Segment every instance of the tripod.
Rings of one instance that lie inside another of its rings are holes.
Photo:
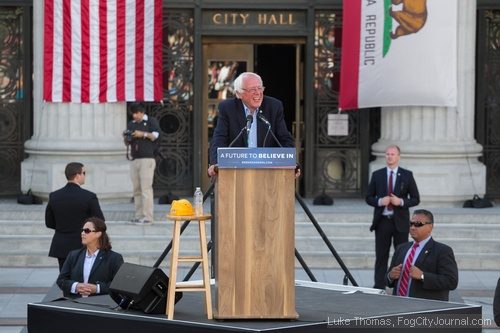
[[[343,282],[346,286],[348,279],[354,287],[358,285],[354,278],[326,235],[300,195],[295,192],[295,197],[311,221],[321,237],[323,241],[327,246],[334,257],[344,272],[345,276]],[[312,282],[317,282],[316,278],[299,252],[295,247],[295,256]],[[211,212],[215,211],[214,202],[214,195],[215,183],[212,183],[208,190],[205,193],[203,197],[203,202],[205,202],[208,197],[211,197]],[[172,240],[170,242],[155,263],[153,267],[158,267],[168,254],[172,247]],[[211,251],[214,244],[212,238],[207,244],[207,252],[212,253],[212,278],[214,275],[214,252]],[[189,281],[199,265],[199,261],[192,266],[192,267],[182,281]],[[180,232],[182,234],[189,224],[190,219],[182,224]],[[211,235],[214,235],[214,223],[217,223],[213,217],[211,225]]]

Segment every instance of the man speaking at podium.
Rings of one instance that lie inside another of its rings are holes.
[[[217,180],[216,210],[217,220],[215,231],[216,243],[215,259],[218,263],[215,268],[216,288],[216,318],[221,319],[257,319],[298,318],[295,309],[294,266],[295,213],[294,190],[295,184],[291,181],[294,161],[282,168],[262,168],[257,171],[252,167],[239,167],[221,170]],[[294,151],[294,139],[286,128],[282,101],[264,95],[264,87],[261,77],[255,73],[245,72],[236,78],[233,84],[236,97],[222,101],[218,105],[218,119],[211,142],[209,175],[214,181],[218,173],[216,165],[222,161],[218,159],[218,148],[237,147],[244,151],[246,147],[254,147],[264,153],[266,148],[285,147]],[[265,276],[264,281],[252,277]],[[249,289],[256,297],[247,294]],[[222,248],[217,248],[218,244],[224,244]],[[245,189],[240,190],[243,181]],[[296,167],[296,175],[300,173]]]
[[[217,148],[222,147],[295,147],[294,140],[287,128],[284,119],[283,105],[280,100],[263,94],[265,88],[260,76],[251,72],[244,72],[237,77],[234,82],[234,89],[236,97],[220,102],[218,108],[218,120],[211,143],[210,152],[210,166],[207,173],[211,177],[216,176]],[[296,168],[296,177],[300,176],[300,169]]]

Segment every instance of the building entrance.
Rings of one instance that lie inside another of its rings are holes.
[[[500,196],[500,133],[498,130],[500,123],[500,53],[500,41],[499,37],[500,25],[500,6],[496,9],[482,9],[478,11],[478,32],[477,37],[478,41],[477,52],[476,80],[478,89],[476,91],[476,136],[477,140],[483,147],[483,151],[482,162],[486,165],[487,171],[486,192],[487,198],[499,200]]]
[[[0,181],[2,185],[0,189],[0,196],[19,195],[21,176],[21,162],[24,157],[24,143],[31,135],[32,122],[31,118],[32,110],[32,83],[31,30],[31,6],[19,4],[19,6],[0,6],[0,132]],[[32,179],[27,179],[28,189]]]

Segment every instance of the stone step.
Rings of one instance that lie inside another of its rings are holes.
[[[449,238],[442,242],[450,246],[455,251],[460,251],[464,253],[475,253],[479,255],[490,253],[495,253],[500,254],[500,242],[496,239],[482,239],[479,243],[476,238]],[[329,239],[333,246],[338,251],[354,251],[352,252],[374,251],[375,247],[375,242],[373,237],[333,237]],[[296,247],[299,251],[303,250],[312,252],[317,251],[321,251],[321,247],[327,248],[322,239],[315,237],[310,237],[296,236]],[[436,240],[441,241],[441,239]]]
[[[498,269],[498,253],[483,253],[479,255],[472,253],[455,252],[455,257],[459,270],[493,270]],[[373,251],[365,252],[338,251],[338,254],[348,269],[370,269],[374,268],[375,258]],[[335,257],[328,251],[315,252],[299,251],[306,263],[310,268],[341,268],[340,264],[336,261]],[[296,259],[295,267],[300,267],[300,265]]]
[[[438,239],[444,242],[450,238],[500,239],[500,226],[497,224],[488,224],[456,223],[454,224],[439,224],[434,227],[433,235]],[[125,235],[162,235],[171,237],[172,231],[172,224],[167,221],[156,222],[149,226],[138,226],[129,222],[121,221],[108,221],[108,232],[111,237]],[[0,235],[53,235],[53,230],[46,228],[44,222],[31,220],[23,221],[18,221],[0,220]],[[370,223],[350,222],[342,222],[330,223],[320,222],[319,225],[327,237],[345,237],[358,235],[361,237],[374,237],[374,234],[369,232]],[[295,222],[296,235],[307,236],[319,236],[318,232],[311,222]],[[197,228],[194,222],[185,229],[184,234],[197,234]],[[207,233],[210,234],[210,227],[207,223]]]
[[[355,222],[364,223],[371,223],[373,212],[372,208],[366,205],[363,200],[350,199],[343,201],[337,200],[338,204],[331,206],[314,206],[310,204],[311,200],[307,200],[308,208],[313,214],[316,220],[321,223],[337,223],[342,222],[351,223]],[[500,207],[496,207],[483,209],[467,209],[450,207],[448,208],[430,208],[433,212],[437,224],[446,223],[456,223],[465,222],[473,224],[500,224],[499,215]],[[20,205],[12,203],[13,204],[2,204],[0,215],[0,220],[23,221],[36,220],[44,224],[45,212],[46,204],[40,205]],[[128,221],[134,218],[133,204],[102,204],[102,209],[107,221]],[[166,221],[166,216],[170,210],[170,205],[161,205],[155,204],[154,221]],[[296,202],[296,222],[308,222],[309,218],[300,205]],[[207,200],[204,205],[204,211],[210,212],[210,205]]]
[[[445,211],[441,210],[433,214],[436,223],[454,223],[464,221],[474,224],[475,223],[497,224],[500,222],[498,216],[498,209],[480,211],[476,210],[457,209],[455,210],[449,210]],[[319,222],[367,222],[371,222],[373,215],[373,211],[365,212],[356,211],[350,212],[313,212],[314,218]],[[296,220],[297,222],[310,220],[307,214],[303,212],[301,207],[296,209]]]
[[[116,235],[111,238],[113,248],[122,254],[125,250],[140,253],[146,249],[157,253],[161,253],[169,243],[171,239],[170,235],[166,234],[150,235],[139,235]],[[8,252],[13,253],[23,253],[28,254],[32,252],[38,251],[47,253],[50,246],[52,235],[0,235],[0,250],[4,255]],[[464,253],[474,253],[479,256],[496,253],[500,255],[500,242],[496,239],[483,239],[479,241],[475,238],[448,238],[444,242],[457,251]],[[330,241],[336,250],[340,252],[344,251],[355,252],[367,252],[374,251],[374,238],[369,235],[366,237],[329,237]],[[295,246],[300,252],[305,251],[312,253],[320,253],[329,249],[319,236],[304,236],[296,235],[295,242]],[[188,232],[180,237],[182,238],[180,246],[181,251],[195,251],[199,249],[199,239],[197,235],[192,235]]]
[[[47,256],[47,251],[32,251],[25,253],[6,251],[0,258],[0,266],[5,267],[57,267],[57,260]],[[487,270],[498,269],[498,253],[484,253],[479,256],[475,254],[459,252],[455,252],[456,259],[459,270]],[[373,251],[338,251],[339,256],[348,269],[373,269],[375,259]],[[328,251],[302,251],[298,250],[310,269],[337,269],[341,267],[333,255]],[[149,266],[153,266],[163,252],[147,250],[139,253],[135,251],[121,251],[125,261],[132,263]],[[169,268],[170,262],[170,255],[167,256],[159,266]],[[188,269],[192,267],[188,264],[182,263],[181,267]],[[301,268],[300,263],[295,259],[295,268]],[[186,252],[186,255],[193,254],[197,254],[194,252]]]
[[[449,238],[459,238],[498,239],[500,236],[500,225],[496,224],[482,224],[460,223],[453,224],[440,224],[435,226],[433,232],[434,237],[443,241]],[[374,237],[374,233],[369,232],[370,223],[342,222],[338,223],[319,223],[320,227],[327,237],[344,236],[352,236],[357,235],[362,236]],[[318,232],[312,223],[308,222],[295,222],[296,234],[299,234],[303,236],[311,236],[318,235]]]
[[[451,246],[454,250],[460,269],[498,269],[498,258],[500,254],[500,209],[496,208],[480,210],[455,208],[439,208],[434,211],[436,222],[433,234],[436,240],[441,241]],[[0,266],[57,266],[57,259],[46,257],[54,231],[45,227],[44,218],[45,205],[31,206],[9,205],[0,209]],[[342,203],[337,206],[309,206],[321,228],[345,263],[349,268],[372,269],[374,262],[374,233],[369,232],[372,216],[372,208],[360,201]],[[155,222],[149,226],[138,226],[128,222],[133,216],[133,206],[129,204],[103,205],[103,211],[107,219],[108,230],[114,249],[122,254],[127,262],[151,265],[157,260],[171,239],[172,223],[164,217],[170,209],[169,205],[155,205]],[[296,247],[311,268],[339,268],[338,264],[324,243],[314,226],[300,206],[296,204],[296,221],[295,225]],[[182,235],[181,250],[186,254],[195,254],[199,246],[196,224],[192,223]],[[162,265],[168,265],[169,255]],[[208,226],[208,238],[211,232]],[[207,203],[204,208],[209,211]],[[301,265],[296,261],[297,268]]]

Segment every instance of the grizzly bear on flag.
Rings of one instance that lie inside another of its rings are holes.
[[[427,13],[426,0],[392,0],[392,5],[398,5],[403,4],[402,10],[398,11],[393,11],[391,6],[389,12],[390,16],[400,25],[395,29],[395,33],[391,32],[389,36],[393,39],[410,34],[418,32],[425,24],[427,17]]]

